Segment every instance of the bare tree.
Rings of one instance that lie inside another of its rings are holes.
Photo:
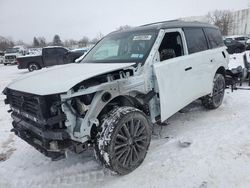
[[[95,44],[101,40],[104,36],[101,32],[99,32],[96,37],[91,40],[90,42],[91,44]]]
[[[64,46],[70,48],[71,49],[72,48],[76,48],[78,45],[78,41],[73,39],[68,39],[64,41]]]
[[[95,44],[101,39],[95,38],[94,38],[90,41],[91,44]]]
[[[39,42],[39,47],[45,47],[47,45],[45,37],[38,37],[37,39]]]
[[[15,42],[15,45],[23,45],[21,46],[26,45],[22,40],[21,40],[19,40]]]
[[[124,26],[120,26],[115,30],[119,31],[126,30],[132,28],[131,26],[127,25],[122,25]]]
[[[228,35],[230,30],[232,29],[233,21],[232,12],[228,10],[216,10],[212,12],[209,12],[207,16],[210,23],[216,25],[220,30],[223,36],[224,35]]]
[[[89,38],[85,36],[79,41],[79,47],[86,47],[89,43]]]
[[[11,40],[13,39],[7,38],[0,36],[0,50],[2,51],[6,50],[6,49],[14,46],[14,42]]]

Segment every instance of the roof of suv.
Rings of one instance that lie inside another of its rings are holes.
[[[217,29],[217,27],[213,25],[206,23],[198,22],[196,21],[192,22],[188,22],[180,20],[169,20],[171,21],[167,21],[152,23],[148,24],[139,26],[137,27],[133,27],[133,28],[121,31],[116,31],[112,33],[116,33],[126,31],[134,31],[151,30],[155,30],[166,29],[175,28],[192,27],[206,27],[213,28]]]

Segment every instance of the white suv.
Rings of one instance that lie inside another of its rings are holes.
[[[18,80],[8,85],[4,92],[7,97],[5,102],[11,106],[13,122],[13,131],[20,137],[49,157],[55,160],[65,157],[65,153],[70,150],[79,153],[91,146],[95,149],[96,155],[104,165],[119,174],[126,174],[132,171],[140,165],[145,157],[150,143],[152,126],[157,123],[162,123],[174,114],[194,100],[201,99],[205,107],[211,109],[218,108],[222,103],[225,87],[225,77],[228,61],[228,55],[218,28],[211,25],[195,22],[170,21],[145,25],[127,30],[110,33],[91,49],[81,62],[43,70]]]

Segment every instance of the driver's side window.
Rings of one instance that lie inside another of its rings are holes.
[[[159,51],[160,61],[162,61],[173,58],[181,56],[185,55],[184,54],[183,45],[181,36],[179,32],[168,32],[170,33],[166,33],[158,50]]]

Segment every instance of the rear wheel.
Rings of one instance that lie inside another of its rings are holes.
[[[205,108],[211,109],[215,109],[219,107],[222,103],[224,97],[225,89],[225,79],[223,75],[221,74],[216,74],[214,78],[213,85],[213,91],[211,95],[208,95],[202,98],[202,104],[203,104]]]
[[[30,63],[28,67],[28,70],[31,72],[37,70],[41,69],[40,68],[40,66],[36,63]]]
[[[104,118],[101,128],[102,129],[100,133],[98,133],[96,143],[96,153],[101,162],[107,167],[111,170],[121,175],[127,174],[131,172],[139,166],[143,161],[147,153],[151,138],[151,131],[149,123],[147,118],[145,114],[139,110],[135,108],[131,107],[120,107],[111,111],[106,118]]]

